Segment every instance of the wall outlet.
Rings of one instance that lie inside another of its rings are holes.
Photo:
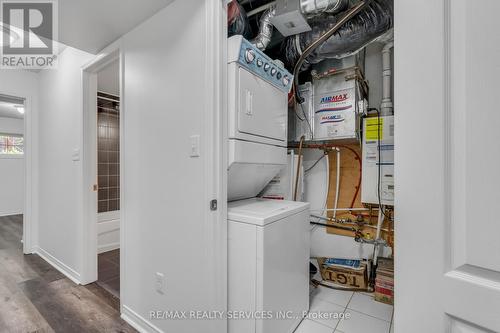
[[[156,274],[155,287],[156,291],[161,294],[164,294],[165,292],[165,286],[166,282],[165,281],[165,277],[163,273],[161,273],[157,272]]]

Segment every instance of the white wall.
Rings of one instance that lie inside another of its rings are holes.
[[[207,219],[209,200],[205,187],[214,179],[207,179],[207,171],[212,167],[209,162],[211,157],[206,149],[213,144],[208,142],[209,133],[204,130],[207,123],[214,120],[207,116],[211,107],[207,101],[207,84],[214,84],[207,80],[207,32],[210,28],[207,22],[206,6],[209,1],[183,0],[174,2],[149,20],[125,36],[122,41],[125,64],[125,78],[123,94],[124,146],[123,160],[124,170],[124,195],[122,203],[124,222],[124,278],[121,285],[121,300],[124,308],[132,311],[148,321],[150,310],[188,310],[217,308],[213,295],[220,300],[225,294],[225,290],[216,291],[213,278],[218,275],[209,255],[215,250],[209,240],[217,225]],[[164,332],[222,332],[214,321],[192,320],[151,320],[150,322]],[[190,158],[190,135],[199,134],[201,138],[201,158]],[[155,275],[158,271],[166,276],[166,294],[155,292]]]
[[[24,209],[24,156],[4,156],[0,155],[0,216],[18,214],[22,214]],[[24,120],[22,119],[0,117],[0,133],[17,134],[24,135]]]
[[[82,162],[73,160],[74,150],[81,150],[82,140],[82,100],[81,67],[93,58],[91,54],[68,47],[60,54],[58,69],[54,70],[43,70],[39,75],[40,99],[39,136],[39,235],[38,246],[42,254],[63,267],[68,274],[78,280],[82,265],[81,242],[81,225],[82,207],[80,170]]]

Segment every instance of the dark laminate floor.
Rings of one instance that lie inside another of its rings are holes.
[[[56,270],[37,255],[23,255],[21,242],[22,228],[22,215],[0,217],[0,333],[49,332],[75,333],[86,332],[137,332],[119,317],[119,300],[95,283],[86,286],[76,285]]]
[[[120,254],[119,249],[111,251],[105,252],[98,255],[98,279],[97,284],[104,288],[116,297],[119,298],[120,288],[120,269],[119,262]]]

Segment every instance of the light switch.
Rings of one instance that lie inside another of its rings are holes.
[[[72,161],[79,161],[80,159],[80,150],[78,149],[74,149],[72,155]]]
[[[199,157],[200,155],[200,136],[198,135],[194,135],[190,137],[190,157]]]
[[[155,284],[155,288],[158,293],[163,294],[165,293],[165,286],[166,282],[165,281],[165,277],[163,273],[157,272],[156,275]]]

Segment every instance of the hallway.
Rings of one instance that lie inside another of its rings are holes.
[[[23,255],[21,239],[22,235],[22,215],[0,217],[0,332],[132,332],[137,332],[120,318],[119,309],[119,300],[95,283],[85,286],[77,285],[65,277],[37,255]]]

